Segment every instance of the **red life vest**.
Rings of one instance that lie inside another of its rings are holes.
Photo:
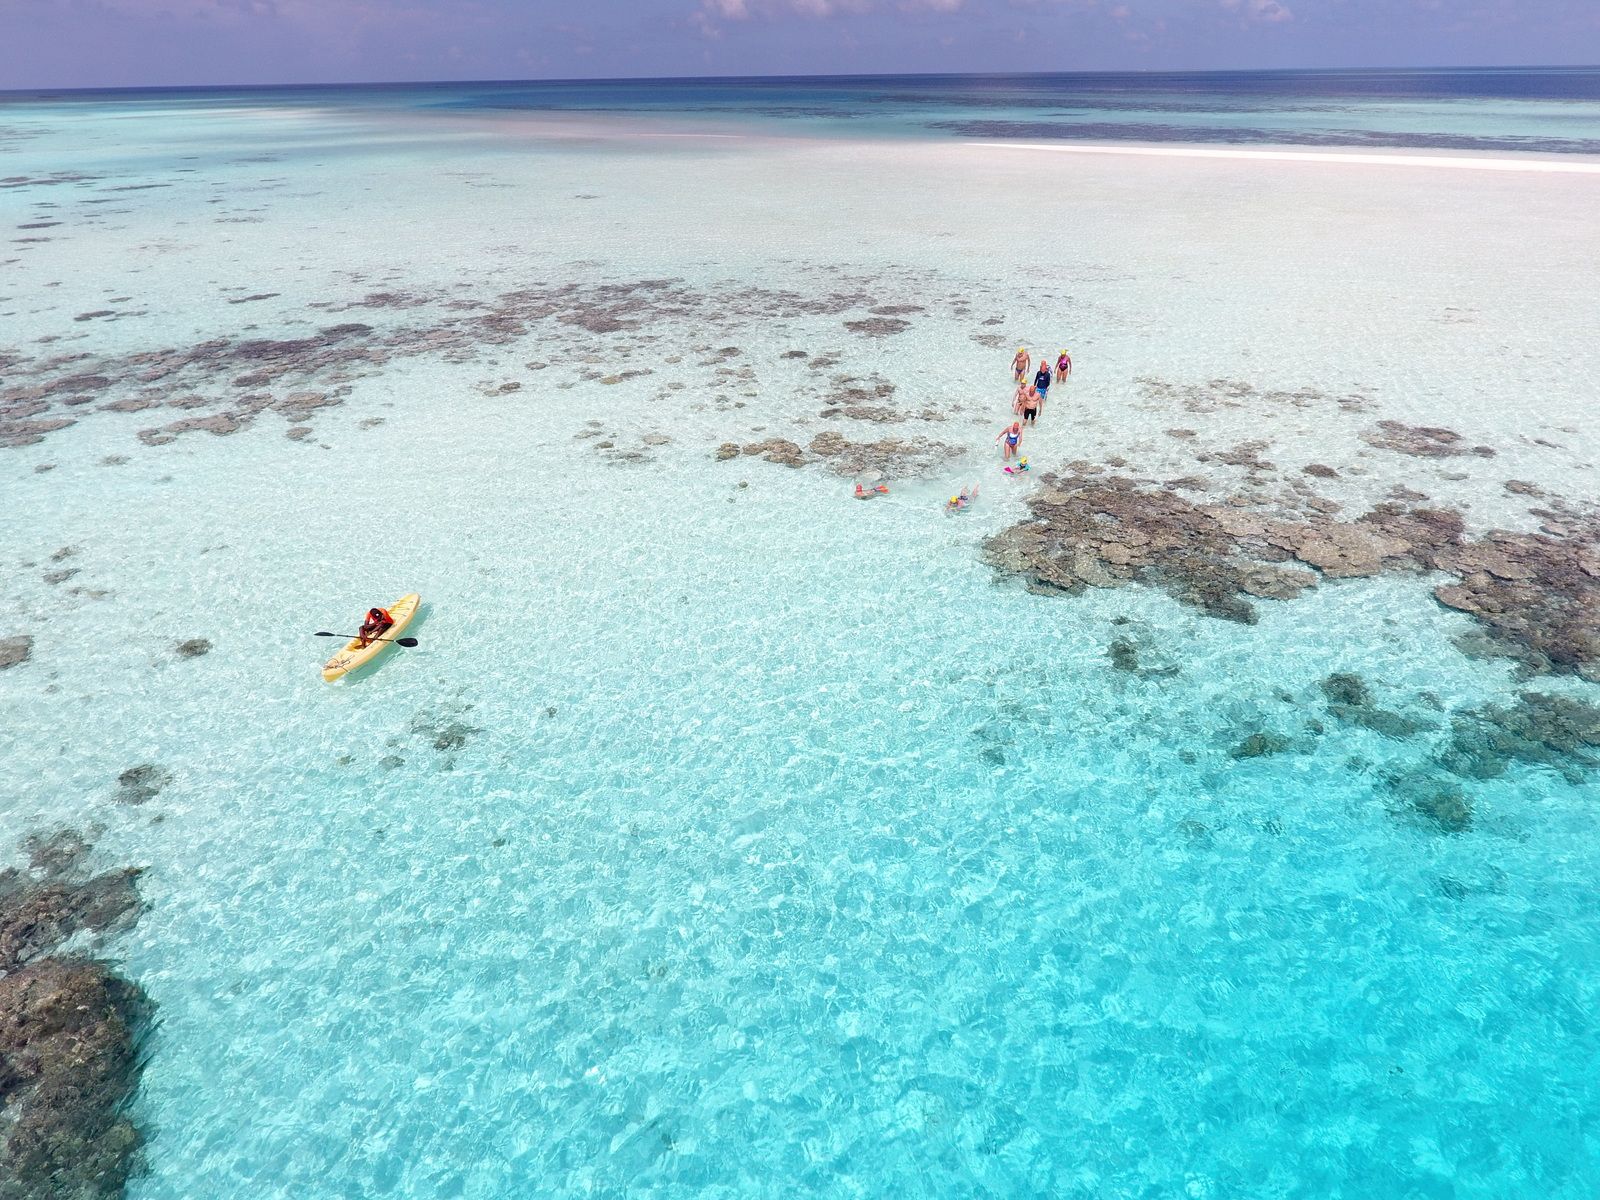
[[[379,608],[373,608],[368,615],[368,623],[381,623],[387,625],[393,625],[393,618],[387,610]]]

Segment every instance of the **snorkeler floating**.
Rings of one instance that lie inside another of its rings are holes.
[[[971,506],[979,496],[979,485],[974,483],[956,495],[950,497],[945,506],[946,512],[951,513],[962,511]]]

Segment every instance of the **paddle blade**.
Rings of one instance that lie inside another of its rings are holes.
[[[401,646],[410,648],[418,645],[418,639],[411,637],[397,639],[397,644]]]
[[[343,636],[332,632],[320,631],[313,634],[313,636],[320,637],[332,637]]]

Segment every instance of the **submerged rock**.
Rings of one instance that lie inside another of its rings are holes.
[[[88,839],[76,829],[62,828],[49,835],[32,834],[23,841],[22,847],[28,855],[30,867],[52,876],[64,874],[80,866],[92,847]]]
[[[119,787],[113,799],[119,804],[140,805],[153,798],[173,781],[171,773],[156,764],[142,764],[120,772],[117,781]]]
[[[206,431],[218,436],[225,436],[236,432],[248,424],[251,418],[249,414],[218,413],[210,416],[187,418],[162,427],[143,430],[137,435],[140,441],[149,446],[169,444],[182,434],[197,431]]]
[[[1200,504],[1152,481],[1108,474],[1092,463],[1072,463],[1068,475],[1043,474],[1027,502],[1029,517],[988,540],[985,554],[997,569],[1023,576],[1034,590],[1075,592],[1137,581],[1157,588],[1213,616],[1249,623],[1256,618],[1250,598],[1290,599],[1323,579],[1437,571],[1454,574],[1458,581],[1435,589],[1438,600],[1478,619],[1496,653],[1515,658],[1532,672],[1575,673],[1600,681],[1600,510],[1554,506],[1535,514],[1547,518],[1542,533],[1489,532],[1475,540],[1467,538],[1461,513],[1384,502],[1354,520],[1342,520],[1302,496],[1302,511],[1264,510],[1242,496],[1227,504]],[[1305,566],[1285,565],[1291,557]]]
[[[1352,673],[1334,673],[1326,677],[1319,686],[1325,696],[1331,704],[1353,706],[1364,706],[1372,703],[1372,695],[1370,689],[1364,679]]]
[[[1141,679],[1167,678],[1179,674],[1179,666],[1164,661],[1157,665],[1145,665],[1143,656],[1148,652],[1137,641],[1126,637],[1117,637],[1108,648],[1108,653],[1113,669],[1131,674]]]
[[[872,337],[889,336],[900,333],[910,328],[910,322],[896,317],[888,316],[875,316],[863,319],[846,321],[844,327],[855,333]]]
[[[34,639],[29,635],[16,635],[0,639],[0,670],[23,664],[30,660]]]
[[[891,438],[870,442],[851,442],[836,430],[825,430],[814,437],[809,446],[811,453],[829,461],[836,474],[855,476],[871,471],[903,477],[919,474],[965,454],[964,448],[921,438],[904,439]]]
[[[118,977],[101,963],[79,958],[49,958],[0,977],[0,1089],[8,1119],[0,1154],[0,1194],[11,1200],[96,1200],[121,1196],[134,1169],[141,1136],[122,1112],[139,1079],[141,1032],[148,1027],[151,1006],[140,987]]]
[[[1273,731],[1261,731],[1249,735],[1229,751],[1230,757],[1239,760],[1274,755],[1289,750],[1292,745],[1291,739],[1284,735]]]
[[[176,644],[175,651],[180,657],[189,658],[197,658],[205,655],[213,649],[213,643],[207,638],[191,638]]]
[[[43,883],[31,883],[14,874],[8,878],[0,877],[0,972],[9,972],[50,951],[81,932],[100,933],[129,926],[137,917],[141,907],[135,884],[140,872],[132,868],[101,874],[79,884],[52,878]]]
[[[1495,452],[1490,446],[1464,446],[1462,435],[1448,428],[1424,426],[1409,426],[1395,420],[1382,420],[1372,429],[1362,433],[1361,437],[1368,445],[1415,457],[1441,458],[1471,455],[1482,457],[1493,457]]]
[[[64,830],[24,842],[40,880],[15,869],[0,871],[0,1196],[7,1200],[108,1200],[121,1196],[136,1165],[140,1136],[123,1113],[139,1079],[141,1034],[148,1028],[151,1006],[140,988],[115,974],[106,964],[83,956],[55,956],[70,939],[122,930],[137,918],[141,905],[136,889],[137,869],[112,871],[82,881],[74,875],[91,847],[78,831]]]
[[[1346,723],[1355,724],[1396,740],[1406,740],[1421,732],[1438,728],[1435,723],[1369,705],[1330,704],[1329,711],[1333,716]]]
[[[1397,740],[1408,739],[1423,731],[1437,728],[1436,723],[1378,707],[1368,684],[1358,674],[1336,673],[1325,678],[1319,685],[1328,702],[1328,713],[1345,723],[1358,725]]]
[[[1139,670],[1138,646],[1133,642],[1124,638],[1118,638],[1111,643],[1108,652],[1113,668],[1124,672],[1135,673]]]
[[[1442,785],[1428,791],[1414,800],[1413,805],[1418,812],[1432,820],[1447,832],[1462,832],[1471,827],[1473,816],[1472,807],[1460,789],[1449,785]]]
[[[1384,778],[1385,787],[1410,811],[1429,819],[1444,832],[1459,833],[1471,828],[1474,814],[1472,804],[1460,786],[1427,770],[1410,773],[1392,773]]]
[[[766,461],[795,468],[801,467],[804,463],[802,450],[798,444],[783,438],[771,438],[764,441],[745,445],[740,452],[744,455],[749,456],[759,455]]]
[[[1574,697],[1526,692],[1513,705],[1491,705],[1458,716],[1452,724],[1451,741],[1440,760],[1450,771],[1468,778],[1497,778],[1517,763],[1545,766],[1559,771],[1568,782],[1580,785],[1588,772],[1600,767],[1600,707]]]
[[[464,748],[470,738],[483,730],[468,724],[449,712],[432,712],[424,711],[415,715],[410,723],[410,732],[426,739],[434,749],[442,753],[450,753]]]

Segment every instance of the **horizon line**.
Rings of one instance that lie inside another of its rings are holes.
[[[75,94],[251,90],[288,90],[302,88],[378,88],[554,84],[723,83],[920,79],[1031,79],[1123,76],[1309,75],[1390,74],[1437,72],[1483,72],[1600,71],[1600,64],[1545,64],[1365,66],[1271,68],[1267,67],[1158,69],[1154,68],[1016,72],[895,72],[741,75],[658,75],[579,77],[469,78],[458,79],[326,80],[321,81],[164,84],[141,84],[110,86],[47,86],[0,89],[0,97]]]

